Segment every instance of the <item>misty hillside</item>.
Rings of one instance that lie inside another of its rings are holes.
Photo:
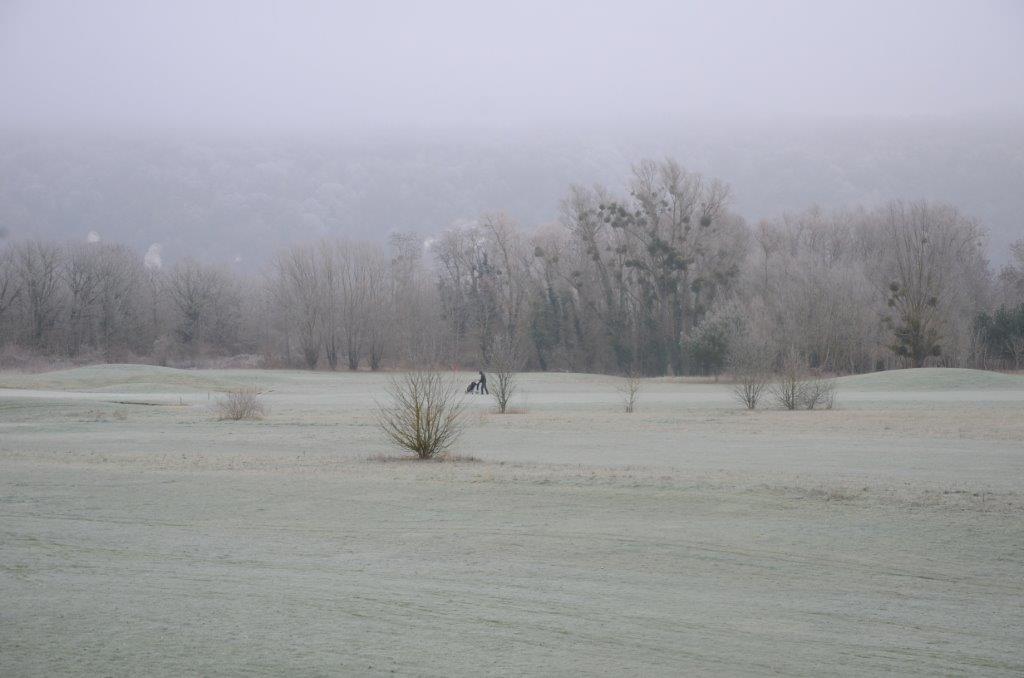
[[[990,253],[996,264],[1005,260],[1006,245],[1024,233],[1024,126],[919,122],[858,122],[706,125],[691,123],[684,128],[605,131],[437,132],[338,137],[149,136],[9,134],[0,137],[0,228],[13,238],[34,237],[84,239],[90,231],[141,250],[159,242],[167,261],[189,254],[208,261],[234,262],[246,268],[260,264],[281,244],[328,236],[381,239],[395,229],[431,233],[489,211],[505,211],[526,227],[557,219],[559,203],[570,183],[602,183],[618,190],[637,158],[673,156],[690,169],[721,178],[733,187],[732,207],[751,221],[817,204],[823,207],[873,205],[890,198],[944,200],[979,220],[991,232]]]

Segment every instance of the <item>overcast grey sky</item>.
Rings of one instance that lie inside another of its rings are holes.
[[[536,124],[669,117],[682,114],[738,117],[784,114],[857,116],[993,114],[1019,116],[1024,108],[1024,2],[1014,1],[685,2],[638,0],[617,2],[485,1],[375,2],[135,0],[0,0],[0,125],[273,127],[299,129],[361,125]]]

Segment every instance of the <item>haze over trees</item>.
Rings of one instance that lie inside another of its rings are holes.
[[[567,187],[559,222],[527,229],[499,211],[431,236],[395,232],[387,244],[326,238],[280,249],[259,271],[248,273],[186,257],[170,264],[125,246],[91,238],[86,242],[7,240],[0,248],[0,334],[9,363],[30,354],[84,361],[142,360],[174,365],[227,360],[240,364],[352,370],[400,366],[494,366],[512,349],[518,368],[632,374],[720,374],[737,352],[756,346],[771,370],[796,355],[807,367],[836,374],[903,366],[938,365],[1016,367],[1021,363],[1022,243],[1015,245],[1015,259],[996,273],[987,261],[985,229],[951,204],[892,201],[879,208],[826,211],[813,208],[751,225],[731,209],[732,193],[726,182],[688,171],[673,160],[638,162],[624,187]]]
[[[826,208],[878,207],[899,198],[951,203],[981,221],[989,232],[989,254],[998,266],[1007,262],[1009,243],[1020,237],[1024,200],[1024,125],[1001,119],[797,120],[731,122],[686,116],[673,124],[640,125],[624,123],[606,128],[553,124],[540,129],[400,131],[387,133],[245,134],[120,131],[107,133],[75,131],[46,134],[0,129],[0,227],[13,239],[83,240],[89,232],[143,251],[158,242],[166,263],[190,256],[252,272],[287,245],[330,237],[386,244],[388,233],[415,230],[426,236],[498,209],[517,223],[531,226],[555,222],[569,184],[621,186],[630,181],[630,167],[638,158],[677,158],[691,170],[728,181],[731,187],[729,208],[752,223],[817,204]]]

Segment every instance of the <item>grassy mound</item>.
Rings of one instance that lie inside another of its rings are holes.
[[[982,370],[951,368],[917,368],[911,369],[896,370],[844,377],[838,380],[837,387],[841,389],[871,391],[916,391],[939,390],[980,390],[1005,389],[1024,390],[1024,377]]]
[[[200,372],[148,365],[130,364],[110,364],[89,366],[37,374],[0,374],[0,388],[105,392],[157,392],[222,391],[238,386],[232,381],[208,376]]]

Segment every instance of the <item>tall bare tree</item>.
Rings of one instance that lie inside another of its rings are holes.
[[[238,316],[234,312],[237,307],[237,300],[232,293],[234,281],[222,270],[216,267],[200,263],[193,259],[186,259],[177,263],[169,272],[165,280],[165,291],[171,307],[173,319],[171,324],[179,340],[187,353],[194,357],[201,352],[204,342],[211,340],[216,343],[223,343],[233,338],[233,329],[237,327]]]
[[[101,284],[100,243],[76,243],[68,247],[62,259],[61,276],[68,295],[65,324],[68,352],[71,356],[77,355],[83,344],[88,340]]]
[[[365,269],[364,281],[366,286],[365,314],[365,346],[371,370],[379,370],[382,366],[385,355],[393,344],[395,296],[395,282],[388,262],[382,250],[375,246],[367,246],[364,263]]]
[[[583,266],[591,271],[589,275],[582,270],[573,271],[578,290],[587,278],[597,283],[598,294],[588,299],[588,306],[603,319],[621,370],[630,370],[638,363],[644,373],[682,372],[685,368],[682,341],[697,323],[719,290],[737,276],[745,253],[745,225],[725,212],[728,189],[723,183],[684,171],[676,162],[670,160],[660,163],[645,161],[635,166],[628,199],[600,198],[600,191],[593,193],[575,189],[567,203],[568,226],[579,241]],[[622,338],[632,336],[631,344],[624,344]]]
[[[963,217],[954,207],[924,203],[905,204],[895,201],[886,208],[881,221],[889,280],[887,286],[887,303],[892,312],[885,319],[893,334],[892,351],[915,367],[923,366],[927,358],[941,355],[944,337],[949,330],[951,310],[948,298],[957,293],[956,284],[964,267],[980,255],[982,234],[975,223]]]
[[[322,328],[324,303],[322,269],[317,252],[312,248],[304,246],[295,246],[278,254],[275,263],[277,282],[275,289],[277,302],[291,320],[291,324],[298,333],[298,341],[305,364],[310,369],[315,369],[318,362],[322,343]]]
[[[15,245],[13,256],[18,286],[21,291],[20,298],[25,307],[28,323],[28,341],[30,346],[36,349],[44,349],[53,339],[52,335],[61,307],[60,268],[62,260],[62,248],[56,244],[33,240]]]
[[[7,317],[13,314],[13,309],[19,298],[21,291],[17,274],[14,253],[12,249],[6,247],[0,251],[0,328],[4,327]],[[0,341],[4,338],[0,331]]]

